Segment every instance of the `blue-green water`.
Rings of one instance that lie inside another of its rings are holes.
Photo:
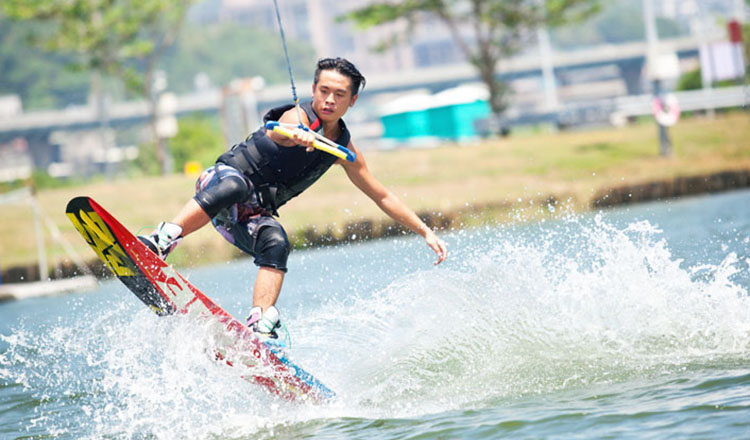
[[[651,204],[523,226],[461,231],[445,237],[452,254],[442,267],[432,267],[433,256],[421,240],[413,237],[295,253],[279,305],[293,338],[293,358],[339,394],[335,401],[321,406],[287,403],[271,397],[207,355],[208,339],[200,326],[184,317],[157,318],[117,281],[103,282],[97,292],[0,304],[0,438],[120,439],[389,438],[750,438],[750,190],[730,193]],[[188,272],[190,279],[236,316],[247,312],[255,268],[249,259]]]

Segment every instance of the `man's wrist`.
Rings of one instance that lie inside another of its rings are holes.
[[[420,228],[420,235],[422,235],[422,237],[426,239],[430,237],[431,235],[435,235],[434,231],[428,227],[429,226],[423,224]]]

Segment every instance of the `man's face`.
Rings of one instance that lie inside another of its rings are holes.
[[[320,72],[318,83],[313,85],[313,109],[320,119],[324,122],[336,122],[345,114],[349,107],[353,106],[356,101],[358,95],[352,96],[351,85],[351,79],[335,70],[324,70]]]

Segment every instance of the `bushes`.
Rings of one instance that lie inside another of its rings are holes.
[[[181,172],[184,168],[187,161],[198,161],[204,169],[213,164],[218,156],[227,149],[218,118],[214,116],[198,115],[192,115],[178,119],[179,129],[177,135],[169,141],[169,146],[174,165],[174,171]]]
[[[702,88],[701,68],[697,68],[684,74],[680,77],[676,86],[676,90],[678,91],[697,90]]]
[[[209,115],[201,115],[197,114],[179,118],[178,123],[178,132],[176,136],[169,140],[169,148],[173,164],[172,172],[182,173],[186,163],[192,161],[198,161],[204,169],[213,164],[217,158],[226,148],[218,117]],[[138,158],[133,163],[135,172],[130,173],[134,175],[142,174],[149,175],[160,175],[160,169],[156,154],[156,142],[147,142],[140,145]]]
[[[697,90],[703,88],[702,79],[702,75],[701,68],[697,68],[684,74],[680,77],[676,86],[676,90],[678,91]],[[716,81],[711,85],[716,88],[727,87],[737,85],[737,81],[733,80],[724,80],[720,81]]]

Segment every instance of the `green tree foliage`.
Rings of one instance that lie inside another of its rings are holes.
[[[195,75],[200,72],[207,74],[215,86],[224,86],[235,78],[261,76],[270,84],[288,82],[287,71],[280,41],[277,35],[258,29],[250,29],[234,23],[200,25],[186,23],[176,42],[165,53],[157,67],[167,72],[169,90],[178,93],[188,93],[193,90]],[[91,85],[89,70],[81,64],[74,53],[61,53],[45,51],[32,44],[29,39],[39,25],[30,21],[16,21],[0,17],[0,94],[18,94],[23,100],[25,109],[61,108],[73,104],[86,104]],[[294,73],[301,78],[312,77],[316,58],[313,49],[307,42],[289,40],[290,57],[294,60]],[[111,81],[107,85],[107,93],[118,99],[143,96],[140,90],[131,93]]]
[[[426,17],[436,18],[446,26],[466,58],[478,71],[490,94],[490,103],[493,113],[499,114],[507,107],[504,99],[505,87],[496,77],[498,61],[515,53],[526,44],[529,31],[541,26],[559,26],[566,23],[579,21],[598,11],[599,1],[593,0],[406,0],[401,2],[385,1],[375,1],[365,7],[354,10],[341,18],[353,21],[363,28],[367,28],[404,19],[410,23],[410,30]],[[397,43],[400,39],[394,38],[388,44]]]
[[[175,40],[192,0],[4,0],[0,5],[0,12],[13,19],[38,24],[37,31],[32,35],[36,45],[51,52],[76,54],[76,61],[83,68],[120,78],[129,90],[136,91],[149,102],[153,130],[155,135],[157,97],[152,87],[156,69],[163,53]],[[162,148],[157,148],[158,158],[165,173],[166,151],[161,143]]]
[[[77,55],[76,61],[84,67],[120,77],[128,87],[148,95],[149,68],[156,63],[162,52],[173,43],[191,0],[36,0],[32,2],[25,0],[4,0],[0,5],[1,11],[9,18],[36,24],[35,32],[31,37],[36,46],[55,53],[73,53]]]

